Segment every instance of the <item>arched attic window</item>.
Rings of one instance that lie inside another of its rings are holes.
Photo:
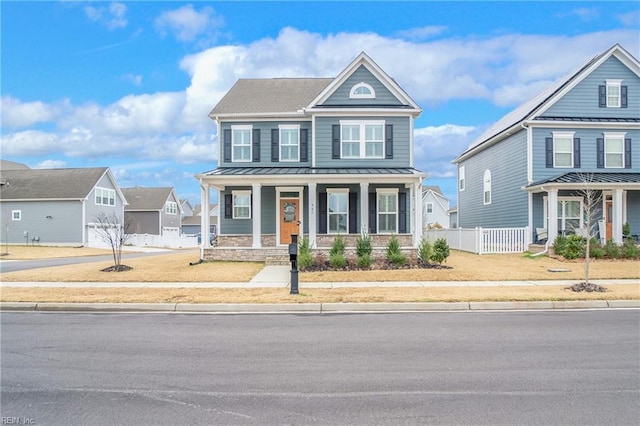
[[[362,82],[355,84],[352,88],[350,92],[350,98],[355,98],[359,99],[366,98],[375,98],[375,92],[373,88],[369,84]]]

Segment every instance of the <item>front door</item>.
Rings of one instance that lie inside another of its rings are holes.
[[[300,235],[300,222],[299,199],[280,199],[280,244],[287,244],[291,243],[291,235],[294,234]]]
[[[606,240],[608,240],[612,238],[612,205],[612,201],[607,200],[605,203],[605,218],[606,236]]]

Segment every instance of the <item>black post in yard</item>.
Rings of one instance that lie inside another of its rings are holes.
[[[291,236],[291,242],[289,245],[289,250],[291,265],[291,273],[290,294],[299,294],[298,285],[298,272],[297,261],[298,245],[297,241],[298,235],[293,233]]]

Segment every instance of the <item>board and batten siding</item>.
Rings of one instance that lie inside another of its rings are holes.
[[[522,130],[498,144],[488,148],[458,165],[465,167],[465,189],[458,193],[458,227],[490,227],[494,228],[527,226],[528,222],[527,207],[528,209],[527,193],[521,189],[527,185],[526,131]],[[484,205],[483,176],[486,169],[491,170],[492,186],[492,197],[491,204]]]
[[[410,143],[411,139],[410,132],[410,116],[385,116],[381,117],[371,116],[358,116],[354,117],[336,116],[322,116],[316,118],[315,148],[316,150],[316,167],[336,167],[340,168],[359,167],[410,167]],[[339,125],[341,120],[370,121],[383,121],[387,124],[393,125],[393,159],[384,158],[376,159],[364,158],[332,159],[332,125]]]
[[[541,116],[560,117],[585,117],[638,118],[640,114],[640,78],[616,58],[612,56],[586,77],[545,112]],[[627,108],[613,108],[599,107],[598,86],[605,85],[606,79],[622,79],[621,86],[627,86],[628,92],[627,96],[628,104]]]
[[[337,105],[365,105],[369,106],[382,105],[393,105],[397,106],[402,104],[366,67],[362,65],[355,70],[351,76],[346,79],[322,105],[326,106]],[[350,99],[350,90],[358,83],[365,83],[370,85],[375,92],[375,98],[358,98]]]
[[[82,237],[82,202],[78,200],[68,201],[34,201],[4,202],[0,203],[2,210],[2,240],[5,240],[5,231],[8,231],[8,243],[23,244],[27,241],[23,233],[28,231],[29,244],[32,244],[32,237],[39,237],[39,244],[44,245],[58,244],[73,245],[80,245],[84,244]],[[21,220],[13,221],[11,214],[13,210],[21,210]]]

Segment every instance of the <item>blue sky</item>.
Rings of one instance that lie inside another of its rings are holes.
[[[635,57],[640,57],[640,2],[630,2],[224,2],[74,2],[1,1],[1,158],[24,163],[33,168],[109,166],[121,186],[175,186],[179,196],[198,204],[199,190],[194,174],[217,167],[217,129],[207,114],[238,78],[277,77],[334,77],[363,50],[391,75],[425,110],[415,123],[416,167],[428,173],[427,185],[439,185],[455,205],[456,199],[455,169],[450,163],[490,124],[584,62],[618,42]]]

